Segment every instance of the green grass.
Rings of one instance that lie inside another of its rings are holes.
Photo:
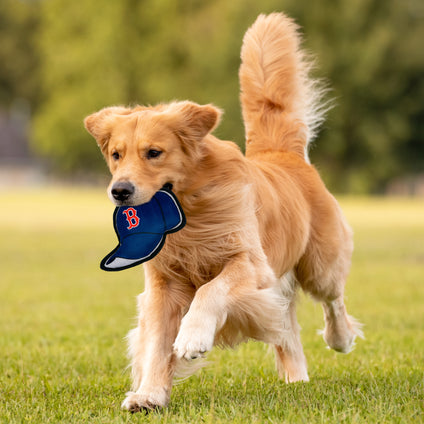
[[[355,231],[356,247],[352,270],[347,287],[347,303],[349,312],[365,324],[366,340],[360,340],[351,355],[340,355],[328,350],[316,331],[323,326],[321,307],[303,296],[298,309],[311,383],[286,385],[277,379],[272,352],[264,344],[250,342],[233,351],[214,350],[209,357],[209,365],[197,375],[175,386],[170,406],[162,411],[145,416],[121,411],[120,404],[130,384],[127,367],[125,334],[134,325],[135,297],[142,289],[142,267],[116,273],[105,273],[98,268],[99,260],[115,246],[116,241],[112,226],[112,206],[107,199],[104,190],[68,189],[1,191],[0,235],[0,423],[125,423],[129,422],[176,423],[302,423],[321,422],[348,423],[423,422],[424,312],[424,203],[418,200],[396,199],[342,198],[342,205]]]

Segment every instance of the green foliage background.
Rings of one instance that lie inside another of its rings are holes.
[[[61,172],[106,170],[95,144],[83,129],[82,120],[85,115],[110,104],[146,104],[188,98],[201,103],[212,102],[225,109],[224,120],[216,133],[219,137],[233,140],[242,145],[244,132],[238,98],[238,81],[239,53],[243,35],[259,13],[283,11],[295,18],[305,32],[305,46],[317,59],[316,77],[327,79],[335,106],[330,112],[311,155],[332,190],[356,192],[380,192],[391,178],[423,172],[424,167],[424,3],[420,0],[241,0],[129,0],[111,1],[89,0],[82,2],[63,0],[1,0],[0,9],[0,107],[7,110],[18,99],[24,99],[31,105],[32,121],[30,137],[35,152],[48,158],[52,167]]]

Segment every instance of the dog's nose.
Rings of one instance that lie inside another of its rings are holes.
[[[116,182],[112,187],[111,192],[112,196],[117,200],[120,201],[124,201],[128,199],[134,192],[134,186],[129,182]]]

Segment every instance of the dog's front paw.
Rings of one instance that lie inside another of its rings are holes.
[[[174,350],[177,358],[181,359],[183,358],[189,360],[205,356],[203,355],[212,349],[214,340],[216,325],[212,320],[203,319],[203,322],[197,322],[191,325],[191,321],[187,319],[183,319],[180,330],[174,344]]]
[[[128,392],[126,398],[121,405],[122,409],[124,409],[134,413],[137,412],[149,412],[156,409],[167,406],[169,401],[169,397],[165,390],[159,390],[161,391],[140,393],[132,392]]]

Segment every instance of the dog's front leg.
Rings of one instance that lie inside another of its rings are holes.
[[[169,403],[176,360],[173,350],[173,346],[178,330],[182,315],[183,301],[181,297],[175,296],[172,284],[162,279],[151,267],[145,266],[146,279],[145,284],[145,292],[138,296],[139,315],[138,326],[129,333],[129,351],[132,361],[131,365],[132,369],[133,391],[128,393],[122,405],[124,409],[134,412],[154,409],[165,406]]]
[[[227,318],[227,297],[229,288],[228,281],[220,276],[211,281],[198,289],[188,312],[182,320],[180,330],[174,344],[174,349],[176,354],[179,359],[184,358],[188,360],[200,357],[205,353],[212,349],[216,332],[223,326]]]
[[[255,299],[256,306],[249,308],[253,311],[257,308],[262,308],[273,311],[279,308],[278,302],[275,302],[273,297],[267,298],[262,288],[270,287],[275,280],[274,274],[267,265],[253,263],[248,254],[240,254],[229,261],[218,276],[198,289],[187,313],[182,320],[180,329],[174,344],[174,348],[177,358],[194,359],[201,356],[212,349],[216,333],[224,326],[228,316],[237,315],[237,310],[247,310],[244,306],[250,300]]]

